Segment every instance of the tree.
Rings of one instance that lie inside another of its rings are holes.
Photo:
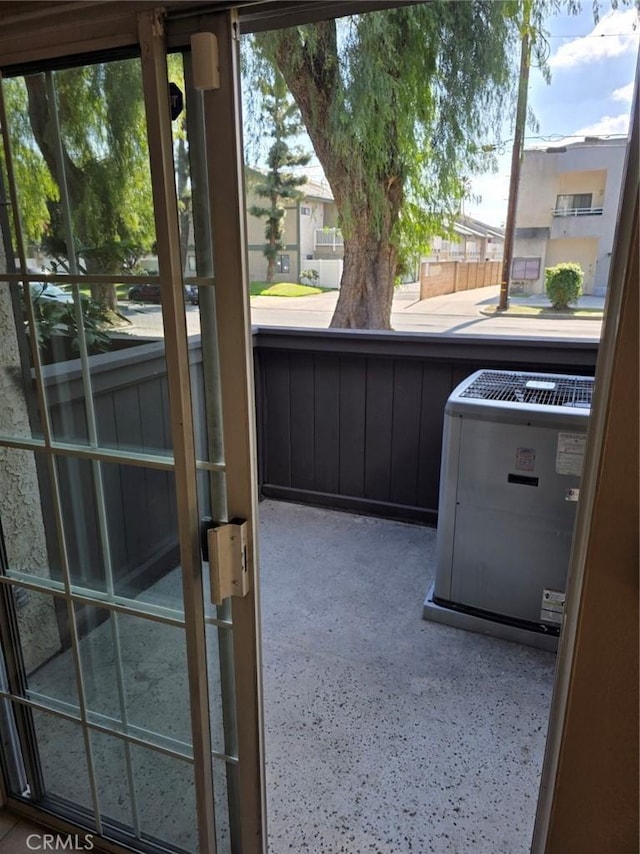
[[[116,275],[134,268],[142,254],[150,251],[155,237],[144,107],[139,66],[136,61],[127,60],[69,69],[54,73],[58,123],[45,74],[39,73],[5,81],[11,143],[26,237],[68,268],[70,254],[60,201],[64,175],[69,196],[74,244],[73,248],[82,272]],[[116,309],[116,293],[114,285],[94,285],[91,292],[96,301]]]
[[[398,255],[422,249],[433,234],[456,215],[465,192],[464,177],[488,166],[488,151],[515,88],[517,47],[520,39],[521,4],[516,0],[500,3],[484,0],[465,2],[436,1],[355,16],[342,22],[331,21],[254,35],[253,71],[272,64],[281,72],[298,105],[317,156],[329,181],[339,212],[344,241],[344,264],[341,289],[331,326],[388,329]],[[532,27],[539,30],[545,13],[562,5],[559,0],[539,0],[532,11]],[[542,42],[533,42],[534,57],[544,60]],[[579,4],[569,0],[564,5],[575,11]]]
[[[300,186],[305,183],[307,177],[293,174],[290,169],[308,164],[310,156],[291,149],[286,140],[301,133],[302,127],[297,106],[291,99],[282,75],[276,70],[261,81],[261,92],[263,96],[263,112],[271,126],[270,134],[274,140],[267,155],[268,172],[263,181],[255,185],[255,193],[260,197],[268,200],[268,206],[253,205],[249,210],[252,215],[266,220],[264,254],[267,259],[266,281],[273,282],[277,255],[285,248],[283,243],[285,210],[283,202],[301,197]]]

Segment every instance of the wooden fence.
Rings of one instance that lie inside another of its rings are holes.
[[[502,261],[447,261],[437,262],[429,261],[421,263],[420,278],[420,299],[449,294],[461,291],[500,284],[502,269]]]

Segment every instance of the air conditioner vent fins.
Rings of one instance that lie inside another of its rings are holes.
[[[461,398],[492,401],[500,401],[543,406],[568,407],[590,409],[594,379],[583,377],[570,377],[494,371],[484,371],[460,394]]]

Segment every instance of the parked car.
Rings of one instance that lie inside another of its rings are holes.
[[[45,282],[31,282],[30,287],[32,298],[34,302],[40,300],[53,301],[61,303],[73,303],[73,295],[62,288],[53,284]]]
[[[161,295],[160,286],[151,284],[141,283],[131,287],[128,292],[128,297],[129,301],[144,302],[160,303],[161,299]]]
[[[159,285],[145,284],[139,284],[130,288],[128,292],[128,297],[129,301],[161,303],[161,291]],[[194,286],[185,286],[185,299],[193,305],[199,305],[199,297],[198,288]]]

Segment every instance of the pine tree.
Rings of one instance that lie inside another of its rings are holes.
[[[286,141],[302,132],[302,126],[297,106],[290,96],[283,78],[279,71],[274,71],[271,79],[263,79],[261,83],[264,116],[271,127],[270,134],[274,140],[269,150],[267,159],[268,171],[263,181],[254,187],[256,195],[267,200],[267,204],[253,206],[248,210],[253,216],[266,219],[264,255],[267,259],[266,281],[273,282],[277,256],[284,247],[284,227],[285,211],[284,202],[297,199],[302,195],[299,188],[306,180],[305,175],[296,175],[290,170],[308,164],[310,156],[291,148]]]

